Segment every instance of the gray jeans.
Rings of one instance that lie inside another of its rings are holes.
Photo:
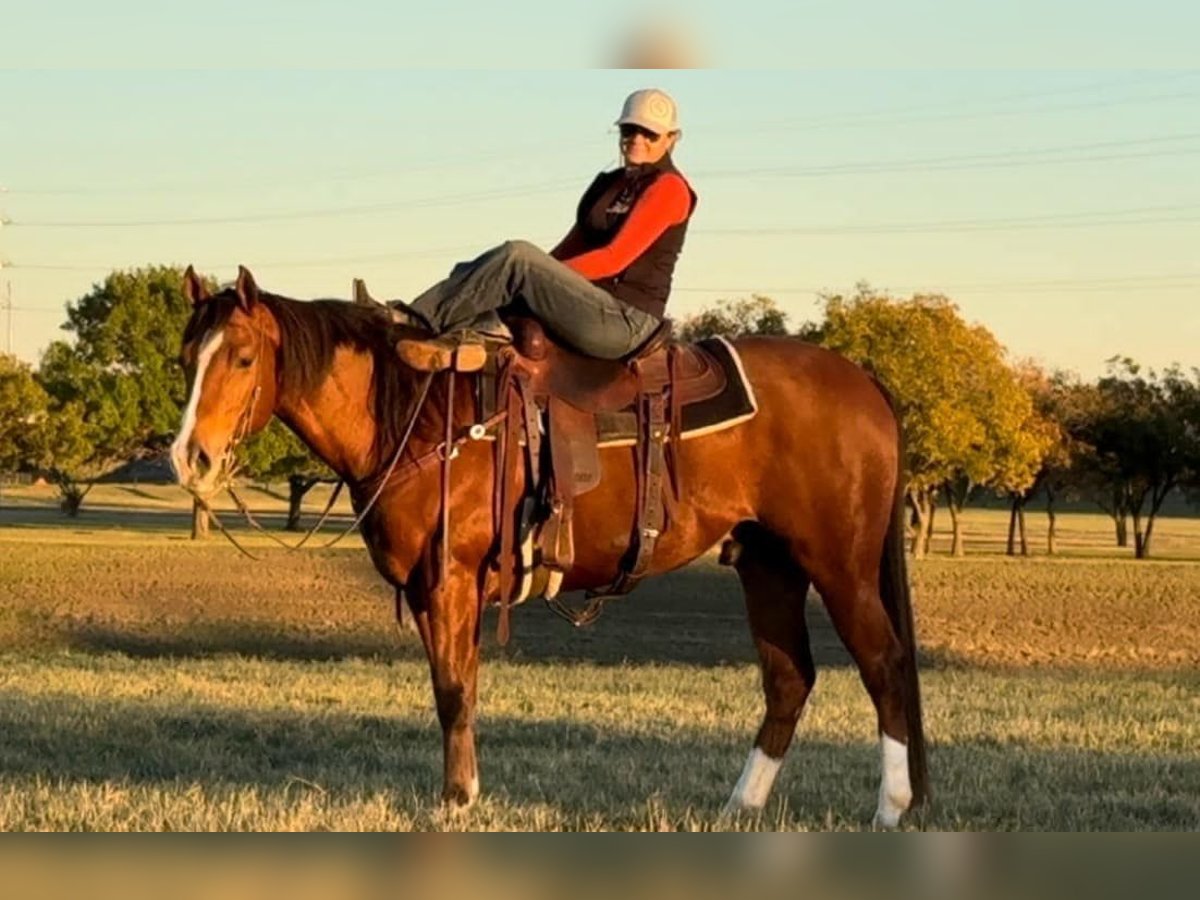
[[[439,334],[470,327],[472,323],[520,300],[554,335],[585,355],[617,360],[640,346],[660,323],[657,318],[615,298],[534,245],[524,241],[510,241],[488,251],[472,261],[456,264],[449,277],[425,291],[410,304]]]

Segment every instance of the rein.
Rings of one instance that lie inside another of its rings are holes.
[[[388,483],[407,445],[426,400],[433,378],[431,372],[424,380],[404,433],[375,491],[365,506],[348,527],[317,549],[330,549],[359,526],[378,500]],[[227,476],[224,487],[247,522],[256,530],[266,535],[289,552],[299,550],[325,523],[345,483],[345,478],[339,480],[320,518],[298,543],[292,545],[267,530],[253,517],[248,507],[233,488],[232,477],[237,473],[235,468]],[[257,385],[242,417],[245,426],[239,428],[227,451],[231,453],[245,439],[260,389]],[[198,501],[217,524],[223,535],[246,556],[257,561],[257,557],[240,544],[223,524],[206,500],[196,497]]]
[[[506,419],[507,413],[502,411],[481,422],[472,424],[465,433],[455,439],[452,426],[453,379],[449,391],[445,439],[429,451],[396,471],[428,396],[434,375],[430,372],[422,382],[418,398],[401,439],[382,475],[368,480],[378,482],[375,491],[351,524],[330,540],[315,549],[329,550],[360,526],[388,485],[402,483],[435,462],[442,462],[446,471],[443,477],[443,496],[448,489],[450,460],[457,456],[460,447],[469,441],[484,439],[490,431]],[[250,526],[289,552],[299,551],[324,526],[346,482],[344,478],[339,480],[318,520],[297,543],[291,544],[264,528],[255,518],[234,487],[232,481],[238,470],[234,468],[227,474],[224,488],[233,500],[239,512]],[[227,452],[231,454],[248,436],[262,387],[256,384],[242,413]],[[222,534],[244,555],[257,561],[261,560],[238,542],[206,500],[196,496],[201,506],[217,525]],[[447,504],[443,503],[443,520],[448,516]],[[443,521],[443,535],[449,522]]]

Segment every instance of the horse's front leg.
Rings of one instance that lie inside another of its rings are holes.
[[[475,577],[462,566],[452,565],[445,585],[432,592],[414,613],[415,620],[429,659],[437,714],[443,731],[444,763],[443,802],[452,807],[469,806],[479,794],[479,780],[476,756],[474,727],[479,659],[479,602]]]

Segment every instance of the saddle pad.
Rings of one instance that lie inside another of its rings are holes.
[[[726,388],[714,397],[684,405],[682,409],[682,438],[686,440],[732,427],[753,417],[757,411],[757,404],[752,388],[743,370],[740,358],[732,344],[720,336],[699,341],[698,346],[711,355],[726,374]],[[635,412],[631,409],[613,413],[596,413],[598,446],[603,447],[630,445],[636,444],[637,424]]]

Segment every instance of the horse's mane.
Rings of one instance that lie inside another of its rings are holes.
[[[257,298],[275,318],[280,332],[280,348],[277,368],[280,394],[304,394],[316,388],[329,374],[338,348],[343,346],[371,354],[373,361],[373,411],[377,427],[374,451],[376,460],[384,459],[397,446],[413,397],[413,373],[398,360],[392,347],[397,333],[386,308],[330,299],[302,301],[260,291]],[[237,295],[231,288],[212,296],[191,320],[184,336],[185,343],[223,325],[237,306]]]

